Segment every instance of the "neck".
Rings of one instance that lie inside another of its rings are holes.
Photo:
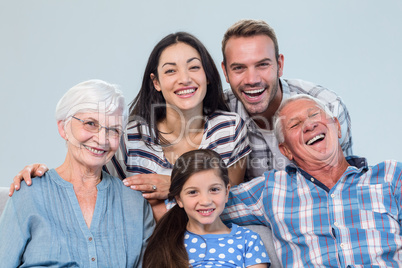
[[[182,135],[187,136],[195,132],[203,131],[204,125],[204,119],[203,110],[201,106],[200,108],[187,111],[182,111],[178,112],[178,110],[172,109],[166,109],[166,118],[157,124],[159,129],[162,133],[172,134],[174,136],[180,136]]]
[[[349,164],[346,160],[340,147],[339,148],[338,153],[332,158],[334,159],[329,159],[325,161],[320,160],[315,163],[298,163],[296,164],[312,176],[317,179],[325,185],[330,189],[334,186],[344,173],[349,165]]]
[[[187,225],[187,231],[200,235],[211,234],[225,234],[230,233],[230,229],[220,220],[218,220],[213,223],[204,225],[200,224],[193,224],[189,221]]]
[[[250,115],[253,119],[259,128],[265,129],[268,130],[273,130],[274,126],[273,125],[274,121],[273,123],[274,116],[280,105],[281,104],[283,95],[281,85],[279,81],[278,83],[278,87],[274,96],[269,101],[267,109],[262,113],[258,114],[250,114]]]
[[[71,183],[76,187],[94,188],[101,181],[101,177],[102,167],[90,168],[84,166],[76,161],[72,160],[72,158],[68,153],[63,164],[56,169],[57,173],[65,180]]]

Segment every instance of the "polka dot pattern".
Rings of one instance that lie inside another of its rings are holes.
[[[215,234],[199,235],[188,232],[185,235],[185,246],[189,256],[190,264],[194,267],[245,267],[261,263],[268,263],[269,259],[268,255],[259,235],[248,229],[232,224],[230,234]]]

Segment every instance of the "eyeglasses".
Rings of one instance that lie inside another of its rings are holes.
[[[82,122],[83,126],[84,129],[90,132],[95,133],[99,133],[103,127],[106,131],[106,132],[109,136],[110,137],[114,138],[119,137],[123,134],[123,130],[121,128],[115,127],[107,127],[103,126],[96,121],[87,119],[88,120],[83,120],[78,118],[74,116],[71,117],[73,118],[81,122]]]

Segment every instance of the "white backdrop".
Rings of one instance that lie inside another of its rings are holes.
[[[228,27],[241,18],[263,19],[273,26],[278,35],[280,51],[285,55],[284,78],[298,78],[317,83],[337,92],[348,106],[352,118],[354,153],[368,158],[370,165],[385,159],[402,160],[401,116],[402,112],[402,95],[398,78],[401,74],[402,52],[402,1],[342,0],[335,1],[323,0],[288,1],[250,0],[205,0],[201,1],[183,0],[132,1],[78,0],[0,0],[0,83],[1,97],[0,114],[2,119],[0,124],[0,186],[8,186],[16,173],[28,163],[42,162],[51,167],[57,167],[63,162],[66,151],[64,141],[59,137],[54,116],[56,103],[66,90],[81,81],[97,78],[120,85],[128,100],[132,100],[137,93],[147,58],[153,47],[161,38],[172,32],[187,31],[195,35],[207,46],[220,70],[221,54],[220,45],[223,34]]]

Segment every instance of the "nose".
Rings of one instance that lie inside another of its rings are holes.
[[[261,81],[260,75],[259,75],[258,71],[254,68],[248,68],[245,74],[245,78],[244,80],[245,84],[252,86],[253,86],[260,83]]]
[[[179,83],[185,85],[189,85],[191,82],[191,77],[188,71],[187,70],[183,70],[180,72]]]
[[[200,205],[207,206],[211,204],[211,199],[209,195],[210,194],[208,194],[204,193],[206,194],[201,194],[199,201]]]
[[[316,121],[309,119],[308,119],[304,122],[303,127],[303,132],[306,133],[310,131],[312,131],[317,127],[318,123]]]
[[[104,145],[108,143],[109,141],[109,134],[107,130],[105,129],[107,128],[102,127],[99,132],[98,132],[96,136],[98,137],[98,142],[100,145]]]

